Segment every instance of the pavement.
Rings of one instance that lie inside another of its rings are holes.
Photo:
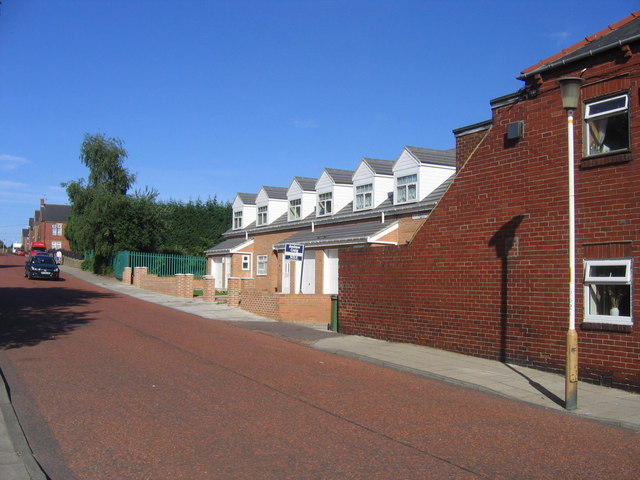
[[[458,354],[422,346],[378,340],[359,336],[345,335],[329,331],[325,325],[279,322],[236,308],[204,301],[198,298],[185,299],[144,290],[131,285],[126,285],[113,278],[102,277],[64,265],[60,268],[63,274],[81,279],[109,290],[206,318],[230,322],[237,326],[275,336],[320,350],[470,389],[510,399],[530,405],[640,433],[640,394],[579,382],[578,389],[578,408],[570,411],[564,410],[564,376],[515,365]],[[14,411],[4,381],[0,384],[0,480],[44,480],[48,478],[40,468],[29,447]]]

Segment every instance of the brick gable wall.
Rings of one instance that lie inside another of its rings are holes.
[[[568,227],[566,119],[555,78],[546,78],[537,96],[494,108],[492,129],[457,139],[460,170],[448,191],[409,245],[397,247],[345,249],[340,253],[340,332],[420,344],[481,357],[503,360],[557,372],[564,372],[565,339],[568,323]],[[639,230],[640,218],[640,126],[638,53],[627,59],[618,50],[610,57],[593,58],[561,74],[576,76],[587,66],[581,100],[622,90],[630,92],[632,155],[600,159],[597,165],[582,160],[582,113],[575,111],[576,161],[577,273],[576,305],[579,340],[580,378],[640,391],[640,332],[637,325],[624,331],[582,329],[583,304],[582,261],[588,255],[629,254],[634,258],[634,304],[640,294]],[[515,121],[524,121],[524,137],[517,141],[506,141],[506,125]]]

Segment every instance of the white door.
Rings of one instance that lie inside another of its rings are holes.
[[[338,294],[338,269],[339,265],[338,258],[338,249],[329,249],[324,251],[323,287],[323,294]]]
[[[305,249],[304,253],[302,269],[302,286],[301,290],[303,294],[315,294],[315,250],[307,250]]]
[[[231,258],[233,258],[229,255],[224,258],[224,262],[225,266],[224,271],[225,271],[224,278],[224,282],[223,289],[226,290],[228,289],[228,280],[231,276]]]
[[[214,257],[213,260],[212,270],[212,274],[215,280],[215,289],[221,290],[225,287],[223,282],[224,278],[223,267],[223,257]]]
[[[282,293],[289,294],[290,292],[290,279],[291,265],[291,261],[283,258],[282,279]]]

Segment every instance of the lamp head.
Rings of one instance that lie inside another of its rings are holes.
[[[564,77],[559,79],[558,80],[564,109],[569,110],[575,110],[578,106],[581,86],[585,79],[578,77]]]

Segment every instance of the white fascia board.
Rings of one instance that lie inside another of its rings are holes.
[[[249,239],[241,244],[234,248],[229,251],[230,254],[241,253],[243,249],[250,246],[254,244],[254,239]]]
[[[399,223],[400,222],[396,221],[384,229],[373,235],[372,235],[367,238],[368,243],[381,243],[397,245],[397,242],[383,242],[378,239],[382,238],[392,232],[397,230],[399,227]]]

